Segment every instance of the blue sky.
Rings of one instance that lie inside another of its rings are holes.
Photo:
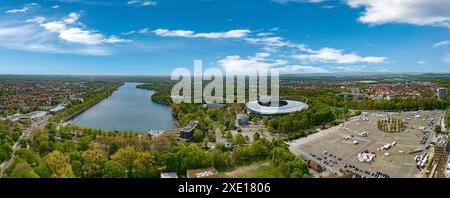
[[[96,74],[119,75],[156,75],[169,74],[176,67],[192,67],[194,59],[204,60],[204,67],[218,67],[224,70],[242,71],[248,68],[275,67],[284,73],[294,74],[313,73],[390,72],[450,72],[450,0],[376,0],[162,0],[49,0],[45,1],[5,0],[0,3],[0,73],[9,74]]]

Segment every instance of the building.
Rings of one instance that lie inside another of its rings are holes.
[[[249,123],[249,116],[245,114],[237,114],[236,117],[236,123],[240,126],[248,125]]]
[[[181,138],[187,140],[191,140],[193,136],[194,130],[197,127],[198,121],[190,121],[186,126],[181,129],[180,136]]]
[[[361,95],[360,89],[358,88],[352,88],[352,95]]]
[[[25,115],[27,116],[31,119],[34,120],[38,120],[42,118],[47,115],[47,112],[43,111],[34,111],[36,112],[32,112],[28,114]]]
[[[364,99],[364,96],[360,94],[348,93],[342,92],[344,93],[340,93],[336,94],[336,96],[344,99],[357,99],[359,100]]]
[[[219,178],[219,172],[214,168],[212,167],[208,167],[210,168],[197,169],[187,170],[187,178]]]
[[[203,108],[212,109],[223,109],[227,107],[228,106],[224,104],[212,103],[208,103],[203,105],[205,107]]]
[[[263,103],[259,101],[253,101],[246,104],[246,109],[247,113],[262,117],[267,117],[269,118],[276,117],[284,115],[295,112],[304,110],[308,108],[308,104],[296,101],[287,100],[283,100],[278,102],[275,102],[274,106],[271,102],[267,103]]]
[[[448,88],[440,87],[442,88],[438,88],[437,91],[437,96],[440,100],[441,99],[446,95],[448,90],[446,89]]]
[[[437,164],[440,160],[444,160],[445,156],[446,157],[449,150],[448,137],[445,137],[445,136],[438,139],[434,148],[435,156],[435,162],[437,162]]]
[[[55,114],[61,112],[65,110],[65,107],[62,105],[60,105],[50,110],[49,112],[54,115]]]
[[[163,178],[178,178],[178,176],[176,172],[161,172],[160,177]]]
[[[308,164],[308,168],[309,168],[317,172],[318,173],[322,172],[323,170],[324,172],[324,167],[320,165],[316,162],[314,160],[310,160],[306,163]]]
[[[445,174],[446,178],[450,178],[450,156],[447,161],[447,168],[446,166]]]

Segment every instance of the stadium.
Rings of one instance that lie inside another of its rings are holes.
[[[246,109],[247,113],[263,117],[267,117],[269,118],[276,117],[284,115],[295,112],[304,110],[308,108],[308,104],[296,101],[287,100],[283,100],[278,102],[280,104],[272,106],[271,102],[267,103],[263,103],[259,101],[253,101],[246,104]]]

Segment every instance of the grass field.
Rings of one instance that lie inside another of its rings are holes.
[[[242,166],[235,169],[231,171],[223,173],[222,177],[233,178],[283,178],[283,176],[281,172],[278,168],[274,167],[270,161],[262,161],[260,162],[256,162],[246,166]]]

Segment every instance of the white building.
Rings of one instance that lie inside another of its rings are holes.
[[[438,88],[437,91],[437,96],[440,100],[441,99],[446,95],[448,90],[446,89],[448,88],[440,87],[442,88]]]

